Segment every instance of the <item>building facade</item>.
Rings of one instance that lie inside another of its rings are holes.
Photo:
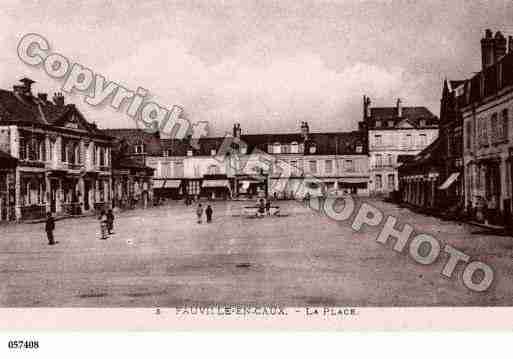
[[[462,118],[460,108],[462,106],[464,81],[449,81],[445,80],[443,86],[440,113],[440,133],[438,138],[429,146],[416,155],[413,160],[403,164],[399,169],[399,181],[401,201],[425,210],[445,216],[461,216],[464,210],[463,183],[463,137]]]
[[[146,145],[137,136],[146,134],[134,133],[131,136],[125,133],[126,136],[119,136],[120,131],[114,130],[105,130],[103,131],[114,138],[112,153],[112,207],[121,209],[144,208],[153,205],[153,169],[145,165],[145,149]]]
[[[363,104],[363,120],[360,124],[360,130],[368,132],[368,140],[370,175],[370,193],[376,195],[389,194],[399,189],[398,174],[398,169],[401,164],[410,159],[432,143],[438,137],[438,118],[425,107],[403,107],[399,98],[395,107],[371,107],[371,100],[364,95]]]
[[[192,146],[190,140],[158,139],[159,146],[149,146],[145,151],[145,165],[154,169],[153,192],[156,201],[199,197],[213,199],[238,199],[268,196],[278,198],[294,198],[305,195],[304,190],[298,192],[298,188],[304,186],[305,178],[309,178],[307,191],[313,195],[324,195],[328,193],[344,192],[364,195],[368,193],[368,156],[365,132],[310,133],[308,123],[302,123],[299,131],[295,133],[275,134],[243,134],[239,123],[234,126],[232,135],[227,137],[207,137],[198,139],[197,146]],[[145,141],[152,141],[151,137],[146,134]]]
[[[15,218],[15,175],[18,160],[9,154],[0,150],[0,222],[14,220]]]
[[[509,48],[507,39],[498,31],[494,36],[491,30],[486,30],[485,37],[481,40],[482,70],[464,83],[464,104],[462,110],[464,140],[463,147],[464,169],[464,189],[465,205],[468,212],[476,220],[493,224],[510,224],[511,220],[512,171],[513,135],[511,128],[511,116],[513,109],[513,39],[509,36]]]
[[[52,102],[48,100],[46,94],[32,95],[32,80],[24,78],[21,85],[14,86],[13,91],[0,90],[0,150],[16,160],[14,171],[14,181],[8,180],[6,193],[4,186],[4,197],[8,197],[7,204],[14,209],[14,215],[7,216],[12,220],[40,218],[47,212],[62,214],[92,213],[109,205],[111,178],[111,138],[102,133],[94,124],[88,122],[73,104],[65,105],[63,94],[56,94]]]

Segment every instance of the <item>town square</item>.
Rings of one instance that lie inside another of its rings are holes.
[[[380,229],[370,227],[356,233],[348,222],[337,222],[297,201],[279,201],[283,216],[251,217],[242,215],[245,202],[213,202],[214,214],[212,223],[196,224],[195,208],[179,203],[123,212],[116,216],[114,234],[104,241],[99,240],[99,230],[96,217],[69,218],[56,222],[55,238],[59,242],[53,246],[47,245],[42,223],[1,226],[2,283],[0,305],[7,307],[170,307],[220,305],[279,305],[285,307],[361,306],[453,306],[508,305],[513,292],[513,286],[510,280],[513,251],[511,237],[498,235],[482,228],[421,215],[393,204],[374,201],[370,202],[384,212],[395,216],[403,223],[412,223],[417,231],[424,231],[457,248],[475,259],[486,261],[495,270],[495,282],[486,292],[478,293],[469,290],[461,283],[462,265],[457,267],[451,280],[441,275],[443,260],[425,266],[414,262],[408,255],[394,252],[391,244],[386,246],[375,241]]]
[[[41,4],[24,12],[9,6],[12,16],[41,26],[25,26],[6,37],[0,84],[0,307],[179,307],[199,305],[264,305],[288,307],[378,307],[509,306],[513,304],[513,144],[513,30],[504,16],[513,9],[468,4],[470,23],[462,23],[457,7],[446,4],[424,8],[400,2],[368,4],[308,4],[174,4],[97,4],[88,8],[66,2],[56,7],[84,26],[75,40],[73,22],[47,27],[53,16],[40,17]],[[400,18],[397,26],[388,21],[398,13],[415,15]],[[232,21],[237,30],[226,28]]]

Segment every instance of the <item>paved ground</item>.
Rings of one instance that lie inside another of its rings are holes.
[[[215,221],[211,224],[195,224],[194,207],[175,205],[120,213],[116,222],[116,233],[106,241],[99,240],[97,222],[93,217],[57,221],[56,238],[61,242],[55,246],[47,246],[42,223],[0,226],[0,306],[60,307],[176,306],[186,304],[276,304],[290,306],[341,305],[364,306],[396,306],[513,305],[513,238],[485,234],[482,229],[423,216],[387,203],[375,202],[387,214],[394,214],[403,222],[413,224],[418,231],[435,234],[442,241],[450,243],[474,258],[483,260],[495,267],[497,279],[490,291],[480,294],[468,291],[460,281],[461,269],[459,265],[452,281],[439,275],[445,261],[426,266],[418,265],[406,255],[399,254],[375,241],[378,230],[373,228],[359,233],[354,232],[348,224],[335,222],[294,202],[279,202],[288,217],[255,219],[232,216],[239,213],[243,202],[215,203]]]

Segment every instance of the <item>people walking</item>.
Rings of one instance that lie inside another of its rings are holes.
[[[100,224],[101,238],[102,240],[106,240],[107,238],[107,232],[108,224],[107,226],[108,221],[107,216],[104,210],[102,210],[100,215],[98,219],[99,219]]]
[[[201,204],[202,203],[199,203],[196,210],[197,219],[197,223],[200,224],[202,223],[203,208]]]
[[[109,235],[113,234],[113,226],[115,217],[114,216],[112,209],[109,209],[107,213],[107,227],[108,233]]]
[[[211,223],[212,219],[213,210],[211,206],[209,205],[207,205],[207,207],[205,211],[207,223]]]
[[[55,243],[53,232],[55,228],[55,220],[52,216],[51,212],[48,212],[46,221],[45,225],[45,229],[47,236],[49,246],[50,245],[54,245]]]

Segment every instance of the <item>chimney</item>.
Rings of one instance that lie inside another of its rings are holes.
[[[307,122],[303,121],[301,124],[301,132],[303,139],[303,140],[307,140],[308,138],[309,131],[309,127]]]
[[[233,127],[233,137],[235,138],[239,138],[240,140],[241,134],[241,130],[240,123],[235,123]]]
[[[490,29],[486,29],[485,33],[485,37],[481,40],[482,65],[483,69],[491,65],[495,62],[494,57],[494,47],[495,41],[493,37],[492,31]]]
[[[47,95],[46,93],[38,93],[38,95],[37,95],[40,100],[45,103],[48,102]]]
[[[367,99],[366,95],[363,95],[363,119],[366,119],[367,117]]]
[[[507,41],[506,39],[500,31],[497,31],[495,35],[494,52],[494,61],[497,62],[506,54],[507,46]]]
[[[403,115],[402,102],[400,98],[398,98],[397,101],[396,105],[397,111],[397,117],[402,117]]]
[[[31,88],[32,84],[36,81],[34,81],[28,78],[23,78],[19,80],[22,84],[23,85],[14,85],[13,87],[13,91],[18,94],[21,95],[28,97],[32,96]]]
[[[370,110],[371,102],[370,98],[365,95],[363,97],[363,115],[364,119],[367,119],[371,117],[371,112]]]
[[[64,97],[62,93],[60,92],[56,93],[54,93],[53,100],[56,106],[63,107],[65,103],[64,101]]]

